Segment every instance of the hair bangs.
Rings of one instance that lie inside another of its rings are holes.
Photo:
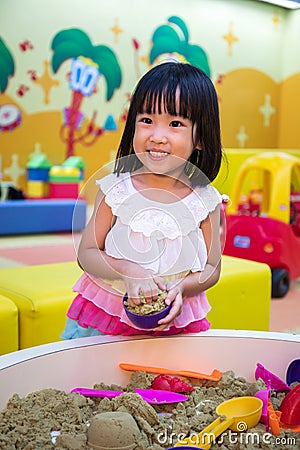
[[[161,114],[166,113],[172,116],[179,116],[185,118],[191,119],[190,96],[187,89],[182,86],[179,81],[170,79],[171,80],[150,84],[144,92],[144,95],[140,96],[140,100],[137,111],[140,114],[144,113],[149,114]]]

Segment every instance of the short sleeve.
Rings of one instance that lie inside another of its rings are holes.
[[[222,197],[218,190],[210,185],[203,187],[198,187],[194,189],[193,195],[188,197],[186,201],[190,210],[195,218],[196,222],[199,224],[204,220],[205,220],[209,213],[215,210],[218,205],[222,203]]]
[[[100,187],[105,196],[105,201],[111,208],[114,215],[116,215],[118,209],[121,204],[127,199],[129,195],[128,188],[126,182],[126,178],[131,175],[127,173],[122,173],[117,176],[116,174],[110,174],[101,179],[96,180],[96,184]]]

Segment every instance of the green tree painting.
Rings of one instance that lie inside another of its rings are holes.
[[[150,51],[150,57],[149,55],[150,64],[153,64],[158,57],[167,54],[176,53],[180,55],[189,63],[198,67],[206,73],[210,77],[211,73],[206,53],[200,46],[189,43],[189,33],[185,22],[180,18],[176,16],[173,16],[168,19],[168,24],[159,26],[154,32],[152,39],[152,47]]]
[[[87,34],[82,30],[75,28],[59,31],[54,37],[51,46],[53,53],[51,64],[53,72],[56,73],[64,62],[69,59],[73,61],[71,73],[70,86],[73,91],[71,105],[68,109],[68,117],[63,128],[67,130],[67,148],[66,157],[74,156],[74,147],[76,142],[80,142],[84,145],[91,145],[101,133],[101,129],[95,130],[93,124],[94,116],[86,131],[80,133],[77,131],[78,125],[78,117],[80,106],[84,97],[93,94],[95,86],[99,77],[104,77],[107,89],[106,94],[106,100],[109,101],[112,97],[116,89],[120,87],[122,79],[121,69],[115,53],[108,47],[103,45],[93,45]]]
[[[14,75],[15,67],[13,58],[10,51],[9,50],[2,39],[0,37],[0,93],[4,93],[8,85],[9,79],[11,77]]]

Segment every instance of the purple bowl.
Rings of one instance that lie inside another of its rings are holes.
[[[127,316],[132,323],[138,327],[138,328],[147,330],[148,329],[152,329],[157,327],[158,326],[158,321],[168,315],[172,305],[171,304],[167,306],[162,310],[156,313],[147,315],[140,315],[132,312],[126,307],[125,302],[128,298],[126,293],[123,298],[123,306]]]
[[[290,386],[293,382],[299,382],[300,384],[300,359],[296,359],[290,363],[287,370],[286,377],[287,384]]]

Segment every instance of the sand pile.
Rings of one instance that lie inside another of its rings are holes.
[[[222,379],[218,382],[188,379],[189,383],[194,385],[194,391],[187,393],[189,400],[181,403],[155,406],[147,404],[138,394],[131,392],[136,388],[150,388],[155,375],[138,372],[134,373],[127,387],[113,385],[109,386],[102,383],[96,384],[93,388],[104,389],[125,390],[127,393],[113,399],[86,398],[78,393],[66,393],[52,388],[34,392],[21,399],[16,393],[9,401],[6,408],[0,412],[0,449],[5,450],[23,449],[28,450],[44,450],[53,449],[86,450],[97,447],[90,447],[88,441],[94,445],[93,439],[97,439],[97,425],[102,424],[98,428],[99,438],[108,440],[107,447],[117,440],[125,448],[139,450],[164,450],[187,435],[199,433],[217,417],[215,410],[217,405],[226,400],[234,397],[252,395],[258,390],[266,387],[261,380],[251,383],[229,371],[224,373]],[[266,432],[265,426],[260,423],[250,430],[252,435],[246,433],[236,434],[225,433],[212,445],[211,450],[248,450],[261,449],[294,450],[300,448],[300,433],[281,430],[280,436],[275,437]],[[272,392],[272,402],[276,411],[285,394]],[[119,434],[120,424],[129,419],[128,433]],[[111,418],[115,428],[109,432],[109,423]],[[103,438],[105,431],[109,437]]]

